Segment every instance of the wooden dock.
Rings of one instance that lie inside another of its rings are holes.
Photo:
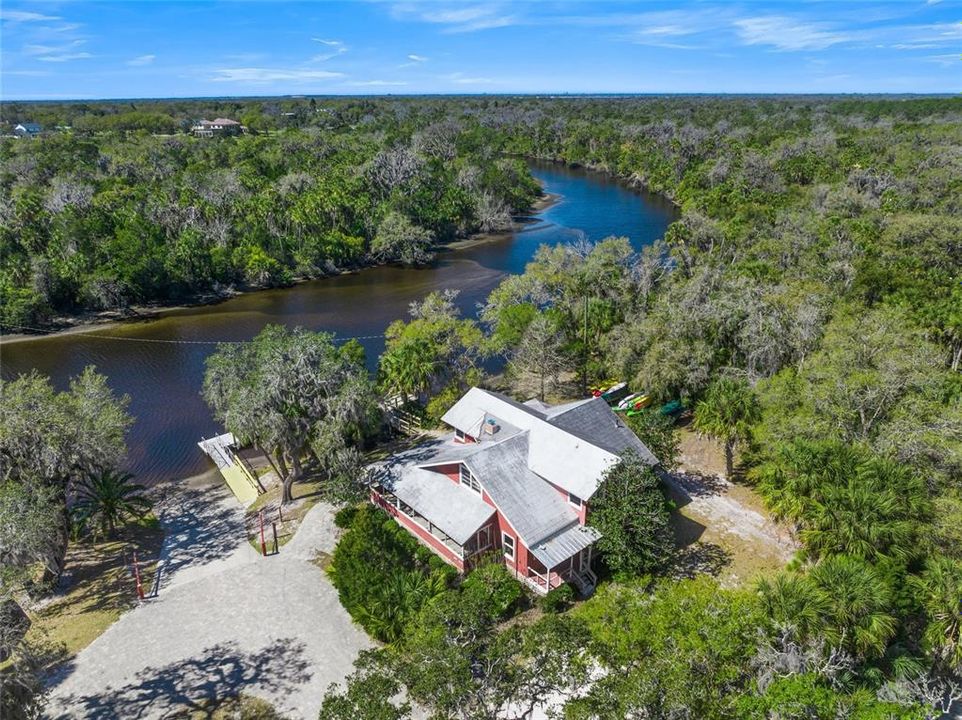
[[[210,439],[204,439],[197,444],[214,462],[230,488],[239,501],[246,506],[252,504],[263,490],[250,468],[236,453],[236,441],[232,433],[227,433]]]

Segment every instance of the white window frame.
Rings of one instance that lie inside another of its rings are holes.
[[[578,496],[568,491],[568,501],[572,506],[580,509],[584,506],[584,501]]]
[[[504,556],[512,561],[515,561],[516,555],[515,538],[511,535],[503,531],[502,532],[502,544]]]
[[[480,483],[470,470],[466,464],[462,463],[460,465],[459,478],[460,484],[480,495],[482,494],[482,489]]]

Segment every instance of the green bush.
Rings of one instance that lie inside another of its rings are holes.
[[[460,588],[462,594],[481,603],[492,617],[505,618],[509,616],[516,610],[523,593],[522,585],[513,578],[502,563],[490,562],[478,566],[465,578]]]
[[[360,509],[358,506],[347,506],[336,512],[334,516],[334,522],[337,528],[346,529],[352,525],[357,514]]]
[[[400,638],[413,617],[428,600],[448,588],[457,572],[424,548],[392,519],[380,510],[370,505],[354,508],[347,530],[336,547],[328,573],[338,591],[341,603],[349,613],[370,635],[384,642],[394,642]]]
[[[548,592],[540,601],[541,609],[546,613],[558,613],[567,609],[574,600],[575,594],[573,587],[567,583]]]

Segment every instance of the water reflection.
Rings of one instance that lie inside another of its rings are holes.
[[[426,269],[374,268],[358,273],[306,283],[290,288],[243,295],[214,306],[174,311],[158,319],[110,328],[91,335],[67,335],[0,347],[0,371],[5,379],[34,369],[50,377],[58,388],[65,388],[70,378],[92,363],[107,376],[115,391],[128,394],[136,421],[129,438],[130,468],[143,483],[205,471],[207,462],[195,443],[220,431],[200,396],[205,359],[215,348],[208,341],[248,340],[269,322],[332,332],[341,337],[361,337],[372,367],[383,346],[382,332],[391,321],[405,317],[409,304],[434,290],[459,289],[459,305],[470,315],[506,273],[521,273],[540,245],[563,243],[585,237],[593,241],[612,235],[627,236],[637,248],[659,238],[676,215],[673,206],[663,199],[632,190],[604,176],[548,163],[532,163],[532,171],[544,184],[547,191],[562,196],[559,202],[538,214],[518,232],[455,251],[443,252],[434,266]],[[158,343],[151,340],[179,340],[183,343]]]

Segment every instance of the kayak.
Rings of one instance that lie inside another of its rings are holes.
[[[644,411],[651,403],[653,399],[650,395],[643,395],[632,403],[627,409],[626,416],[632,417]]]
[[[620,410],[623,411],[629,409],[634,401],[638,400],[643,397],[643,393],[634,393],[621,400],[618,404],[616,410]]]
[[[601,397],[607,401],[610,402],[614,401],[618,395],[626,390],[627,386],[627,382],[620,382],[611,386],[601,393]]]
[[[674,400],[662,406],[659,410],[660,414],[674,416],[679,414],[684,411],[684,407],[680,400]]]

